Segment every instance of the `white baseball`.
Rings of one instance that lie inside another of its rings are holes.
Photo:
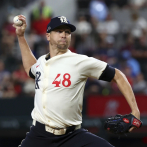
[[[20,18],[17,16],[16,15],[13,19],[14,24],[18,26],[21,26],[22,25],[22,21],[18,19]]]

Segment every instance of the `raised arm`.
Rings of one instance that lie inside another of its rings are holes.
[[[23,25],[22,26],[18,26],[14,25],[12,26],[16,28],[16,33],[18,40],[21,52],[23,64],[25,70],[28,76],[29,76],[29,71],[32,65],[34,65],[36,62],[37,61],[29,47],[27,43],[24,35],[26,28],[27,24],[26,23],[26,17],[22,15],[19,15],[19,19],[23,21]]]
[[[118,87],[126,99],[132,111],[132,114],[139,119],[140,119],[140,112],[138,108],[134,94],[132,89],[126,77],[120,70],[116,69],[115,70],[115,75],[113,81],[114,81],[116,82]],[[131,131],[135,128],[131,128],[130,131]]]

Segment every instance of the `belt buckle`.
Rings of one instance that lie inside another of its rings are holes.
[[[66,133],[66,129],[65,128],[59,129],[51,128],[50,126],[46,125],[45,124],[45,129],[46,131],[54,134],[55,135],[62,135]]]
[[[54,131],[55,130],[47,125],[45,125],[45,130],[48,132],[53,133]]]
[[[62,128],[63,129],[54,129],[53,134],[56,135],[62,135],[66,133],[66,129]]]

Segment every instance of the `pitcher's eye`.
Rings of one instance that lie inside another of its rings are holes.
[[[71,32],[69,31],[67,31],[64,33],[71,34]]]

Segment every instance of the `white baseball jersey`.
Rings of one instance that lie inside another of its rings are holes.
[[[54,56],[48,60],[45,59],[46,55],[41,56],[37,61],[31,68],[31,72],[35,77],[35,104],[34,108],[32,112],[32,118],[41,123],[46,124],[54,128],[62,128],[67,127],[73,125],[78,125],[82,123],[82,116],[81,111],[82,113],[83,97],[84,88],[88,77],[92,77],[98,79],[108,64],[104,62],[91,57],[88,57],[84,55],[80,55],[72,52],[69,49],[67,52],[61,55]]]

